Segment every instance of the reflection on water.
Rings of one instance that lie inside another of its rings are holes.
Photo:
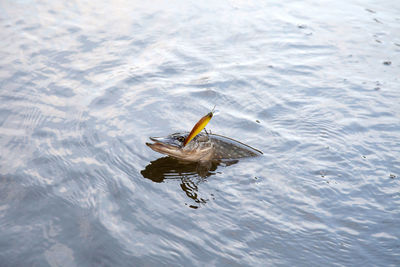
[[[181,161],[172,157],[166,156],[150,162],[146,167],[141,173],[144,177],[152,180],[152,181],[160,183],[165,179],[179,179],[183,177],[192,177],[197,176],[205,178],[213,175],[219,164],[218,162],[208,162],[204,163],[190,162]]]
[[[206,178],[215,174],[217,169],[221,164],[227,166],[237,163],[237,161],[221,162],[212,161],[208,162],[191,162],[183,161],[167,156],[150,162],[141,173],[143,177],[152,180],[153,182],[160,183],[167,179],[181,180],[180,186],[187,196],[199,204],[204,204],[209,200],[199,197],[199,186]],[[198,206],[190,205],[191,208],[198,208]]]

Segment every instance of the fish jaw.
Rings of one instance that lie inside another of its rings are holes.
[[[153,150],[160,153],[168,155],[174,155],[178,156],[179,153],[180,155],[180,151],[178,151],[182,148],[177,144],[172,139],[167,136],[168,137],[149,137],[151,138],[149,139],[155,143],[146,143],[146,145],[150,147]]]
[[[213,154],[214,150],[212,145],[209,143],[204,143],[192,142],[186,146],[183,146],[183,144],[171,135],[166,137],[150,137],[150,140],[155,143],[146,143],[151,149],[159,153],[165,154],[182,160],[191,161],[208,161],[213,159]]]

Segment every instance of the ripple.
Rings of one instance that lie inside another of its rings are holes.
[[[367,5],[343,1],[323,5],[309,1],[267,4],[259,2],[223,3],[183,3],[178,7],[170,3],[130,3],[36,2],[22,1],[3,5],[0,35],[2,39],[0,57],[0,193],[0,242],[2,263],[9,266],[66,264],[79,266],[94,265],[120,266],[131,265],[239,265],[243,266],[266,265],[355,265],[398,266],[398,247],[399,165],[399,136],[398,47],[392,33],[398,29],[397,7],[394,1]],[[218,111],[207,128],[257,147],[264,152],[264,156],[228,164],[185,163],[168,157],[161,157],[145,146],[148,136],[169,134],[177,130],[187,130],[215,105]]]

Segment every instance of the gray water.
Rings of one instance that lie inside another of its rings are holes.
[[[0,1],[0,266],[400,266],[400,2],[396,0],[378,1],[241,1],[52,1]],[[263,156],[239,161],[235,164],[213,164],[210,169],[200,170],[196,163],[185,164],[152,151],[145,144],[149,137],[190,130],[198,119],[210,111],[215,104],[218,111],[207,127],[213,132],[239,140],[263,151]]]

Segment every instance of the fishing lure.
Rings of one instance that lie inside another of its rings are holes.
[[[183,146],[185,146],[196,136],[202,131],[209,122],[213,116],[215,105],[211,112],[201,118],[195,125],[185,140]]]

